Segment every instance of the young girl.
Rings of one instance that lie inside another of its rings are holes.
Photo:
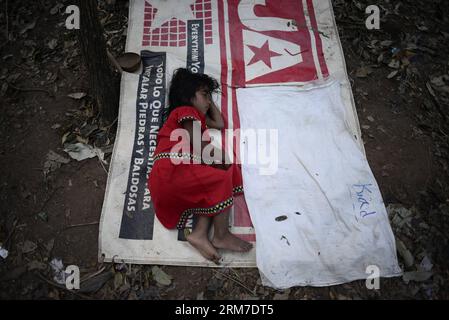
[[[202,156],[204,148],[209,144],[202,141],[200,150],[195,150],[194,131],[195,127],[201,127],[201,136],[206,128],[224,129],[224,123],[220,112],[212,100],[211,94],[217,91],[219,86],[216,80],[204,74],[195,74],[181,67],[174,72],[169,91],[169,115],[158,135],[153,167],[149,177],[149,187],[156,215],[161,223],[167,228],[171,229],[175,228],[184,229],[188,217],[192,214],[198,216],[192,232],[186,237],[188,242],[200,252],[205,258],[218,264],[221,258],[216,249],[225,249],[242,252],[250,251],[252,244],[242,240],[230,233],[228,228],[229,212],[233,204],[233,196],[243,192],[241,176],[237,165],[215,164],[208,164]],[[173,148],[179,141],[170,141],[170,134],[177,129],[184,129],[190,139],[187,147],[189,152],[173,152]],[[209,230],[212,223],[214,227],[214,234],[213,239],[209,240]]]

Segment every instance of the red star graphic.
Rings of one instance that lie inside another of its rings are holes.
[[[247,47],[253,51],[254,55],[247,65],[248,66],[255,63],[259,61],[263,61],[271,70],[271,57],[280,56],[282,55],[278,53],[270,50],[269,48],[268,39],[263,45],[263,46],[259,48],[251,45],[247,45]]]

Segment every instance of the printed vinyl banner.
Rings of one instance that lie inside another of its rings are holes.
[[[390,276],[398,273],[394,241],[379,191],[366,161],[359,126],[330,0],[131,0],[129,8],[128,33],[126,51],[139,53],[142,57],[142,68],[136,73],[123,73],[122,78],[118,131],[109,173],[100,226],[99,255],[104,255],[106,261],[124,261],[130,263],[205,266],[214,266],[187,243],[183,231],[165,229],[155,216],[147,183],[148,175],[152,168],[157,134],[164,122],[169,83],[175,69],[185,67],[196,73],[208,73],[221,83],[221,94],[213,97],[223,115],[227,129],[246,129],[255,124],[249,120],[250,112],[259,113],[256,127],[280,129],[284,120],[282,103],[294,103],[292,99],[282,100],[285,94],[297,95],[303,92],[337,92],[338,103],[337,120],[349,138],[350,152],[356,152],[363,171],[372,183],[373,195],[371,201],[378,204],[377,211],[381,211],[375,223],[383,230],[381,237],[389,252],[381,252],[381,257],[386,257],[388,266],[381,275]],[[254,168],[242,164],[244,188],[249,187],[248,195],[235,198],[230,224],[231,231],[243,239],[257,243],[253,251],[243,254],[224,252],[222,266],[239,267],[259,267],[265,284],[280,287],[299,285],[324,285],[367,277],[362,271],[372,254],[368,251],[362,265],[347,278],[326,273],[326,279],[311,275],[307,279],[289,279],[288,283],[279,283],[277,275],[283,267],[267,264],[266,250],[276,250],[276,243],[261,248],[258,241],[270,231],[270,224],[274,222],[261,223],[259,211],[261,202],[268,211],[271,205],[259,199],[269,192],[281,202],[290,197],[282,188],[289,188],[288,180],[278,189],[269,190],[270,183],[258,176]],[[232,148],[237,156],[245,146],[237,139],[223,140],[222,148]],[[318,181],[335,190],[347,189],[346,185],[335,186],[336,181]],[[298,199],[320,203],[322,198],[304,198],[296,192]],[[258,101],[253,94],[262,90],[267,100]],[[294,104],[295,117],[301,118],[302,106]],[[328,119],[326,113],[333,108],[322,107],[321,119]],[[296,259],[303,258],[299,253],[285,251]],[[351,228],[358,229],[352,225],[345,232],[350,235]],[[351,213],[358,203],[351,203]],[[305,171],[303,179],[311,179]],[[312,271],[321,269],[307,265]],[[272,203],[273,210],[280,207]],[[260,107],[249,105],[258,102]],[[194,217],[187,223],[192,226]],[[299,227],[296,232],[300,234],[303,230]],[[280,153],[279,164],[284,159]],[[347,180],[354,185],[358,183]]]

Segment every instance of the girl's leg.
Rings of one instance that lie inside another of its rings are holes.
[[[214,236],[211,242],[214,247],[222,249],[226,249],[234,251],[244,252],[248,251],[252,248],[252,244],[241,239],[232,234],[229,230],[229,217],[230,209],[218,215],[213,218],[214,232]]]
[[[186,237],[187,241],[194,247],[207,259],[219,264],[220,256],[217,251],[215,247],[211,243],[208,237],[210,222],[211,218],[204,216],[198,216],[198,220],[191,234]]]

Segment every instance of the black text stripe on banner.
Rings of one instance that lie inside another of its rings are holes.
[[[153,156],[156,146],[157,135],[163,122],[166,91],[166,57],[165,53],[158,52],[142,51],[141,54],[143,65],[143,70],[139,80],[136,103],[136,123],[135,136],[130,166],[120,231],[120,238],[150,240],[153,238],[153,231],[155,215],[147,183],[148,177],[153,164]]]
[[[187,69],[194,73],[204,73],[204,43],[203,24],[203,20],[188,20],[188,37],[187,60]]]

